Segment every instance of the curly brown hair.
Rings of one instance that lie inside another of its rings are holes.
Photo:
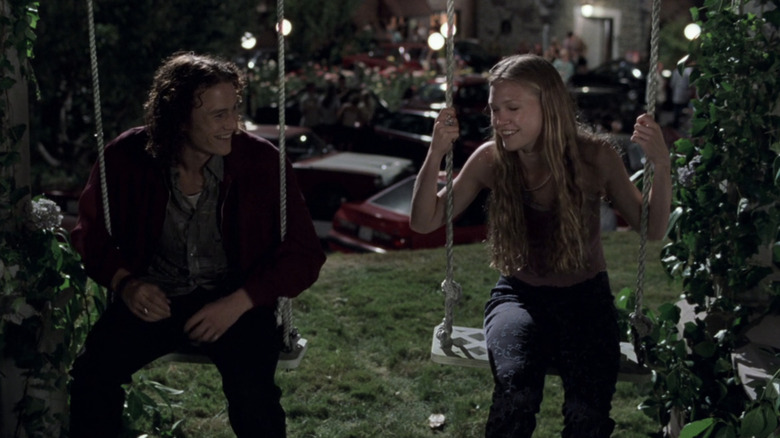
[[[240,100],[245,84],[244,79],[239,69],[234,63],[209,55],[200,55],[190,52],[177,52],[166,59],[156,72],[146,101],[144,105],[145,121],[149,134],[149,138],[146,149],[150,154],[166,163],[172,164],[177,161],[185,138],[183,128],[190,120],[192,109],[201,104],[199,97],[203,91],[215,85],[223,83],[232,83]]]
[[[518,153],[510,152],[503,147],[501,137],[494,132],[493,137],[497,168],[489,206],[488,233],[491,255],[491,266],[508,276],[522,267],[544,268],[547,272],[574,272],[587,267],[586,244],[589,234],[584,212],[586,198],[583,165],[581,161],[582,148],[595,142],[589,141],[588,134],[578,127],[574,103],[558,73],[549,61],[534,55],[516,55],[502,59],[490,70],[489,79],[491,85],[500,80],[518,81],[538,93],[542,114],[542,129],[538,140],[541,144],[541,153],[551,172],[552,183],[558,188],[558,195],[554,202],[555,221],[545,254],[530,254],[528,230],[525,218],[523,172]]]

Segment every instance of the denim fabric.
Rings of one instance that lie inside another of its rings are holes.
[[[101,317],[88,336],[84,349],[75,362],[72,371],[70,436],[76,438],[98,437],[103,438],[117,437],[120,433],[124,394],[121,385],[131,382],[132,374],[153,360],[176,349],[189,341],[183,330],[184,323],[205,304],[220,296],[199,288],[189,295],[172,298],[172,317],[153,323],[142,321],[130,312],[121,299],[113,302]],[[232,428],[238,437],[285,437],[285,414],[280,403],[281,391],[273,381],[281,345],[281,337],[278,332],[273,308],[256,307],[246,313],[214,343],[203,344],[199,347],[216,365],[222,377],[223,390],[228,402],[228,412]]]
[[[591,279],[570,287],[533,287],[514,278],[502,276],[493,289],[485,311],[485,329],[488,352],[495,385],[492,403],[486,428],[486,438],[516,438],[532,436],[543,395],[544,380],[549,367],[555,367],[561,377],[565,393],[563,409],[564,421],[563,437],[608,437],[614,429],[614,421],[610,419],[611,399],[615,391],[620,358],[617,316],[607,274],[603,271]]]

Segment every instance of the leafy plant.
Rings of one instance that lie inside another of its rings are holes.
[[[22,379],[21,394],[12,394],[17,403],[14,407],[15,418],[2,419],[12,425],[14,436],[39,437],[59,436],[66,427],[67,372],[86,333],[88,323],[86,278],[77,255],[67,242],[67,236],[59,227],[62,217],[56,204],[50,200],[41,198],[30,199],[30,187],[17,185],[17,174],[30,173],[20,165],[20,147],[28,147],[21,140],[28,128],[23,124],[12,124],[10,116],[14,103],[9,98],[10,90],[18,85],[18,78],[32,79],[28,62],[36,37],[34,32],[38,22],[38,1],[7,2],[8,8],[0,19],[0,39],[3,49],[0,65],[0,145],[0,199],[0,285],[0,350],[6,372],[19,372],[19,376],[2,376],[9,379]]]
[[[184,435],[180,427],[184,419],[176,419],[174,408],[179,406],[173,400],[173,396],[182,395],[184,391],[168,387],[158,382],[147,379],[142,374],[137,381],[125,388],[126,392],[125,408],[123,412],[123,426],[122,437],[133,438],[141,435],[146,431],[153,431],[155,436],[164,437],[183,437]]]
[[[657,313],[649,312],[656,323],[653,333],[645,339],[649,362],[657,373],[652,390],[642,409],[665,426],[675,421],[686,425],[679,436],[766,436],[772,432],[771,421],[758,428],[756,420],[779,415],[777,402],[749,400],[733,367],[730,356],[735,347],[746,341],[744,334],[750,323],[763,314],[780,309],[780,286],[775,276],[780,260],[778,189],[780,185],[780,117],[778,113],[780,98],[780,13],[778,0],[757,3],[774,5],[774,10],[759,15],[741,11],[745,1],[728,2],[707,0],[702,9],[692,9],[692,16],[702,28],[702,34],[691,46],[690,58],[694,66],[691,80],[697,91],[690,139],[680,139],[675,145],[675,165],[679,169],[675,189],[675,221],[670,234],[671,242],[663,249],[662,260],[668,272],[682,279],[684,298],[697,316],[691,321],[681,317],[681,309],[671,303],[660,307]],[[776,386],[777,374],[767,387]]]

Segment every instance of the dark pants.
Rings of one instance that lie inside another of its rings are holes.
[[[493,290],[486,306],[485,321],[486,341],[495,384],[492,403],[486,427],[486,438],[519,438],[532,436],[543,395],[545,375],[549,366],[556,367],[562,380],[565,396],[563,408],[564,424],[563,437],[609,437],[614,428],[614,422],[609,415],[619,367],[619,331],[614,303],[606,273],[600,273],[594,278],[571,287],[562,288],[530,286],[512,277],[501,277]]]
[[[131,313],[121,299],[113,302],[104,313],[89,334],[83,351],[75,362],[71,374],[73,378],[71,386],[71,438],[95,437],[106,438],[119,436],[125,394],[121,385],[130,383],[132,374],[153,360],[189,342],[182,328],[190,317],[207,303],[218,297],[217,293],[198,290],[187,296],[172,298],[171,317],[154,323],[144,322]],[[247,312],[214,343],[201,344],[201,349],[216,365],[222,377],[223,390],[228,402],[228,413],[232,428],[238,437],[285,437],[285,414],[280,403],[281,391],[275,384],[274,377],[282,340],[278,334],[274,309],[258,307]]]

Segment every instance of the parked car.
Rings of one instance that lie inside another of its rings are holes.
[[[608,62],[585,73],[574,74],[571,79],[570,91],[579,109],[580,120],[587,124],[612,132],[616,128],[610,125],[614,122],[621,123],[617,128],[620,132],[627,133],[632,131],[632,127],[637,116],[644,112],[646,83],[646,68],[641,65],[624,60],[617,60]]]
[[[488,106],[489,86],[487,78],[481,75],[471,75],[457,76],[453,79],[452,102],[458,113],[467,113],[484,112]],[[410,109],[418,109],[439,111],[446,106],[446,97],[447,83],[445,77],[437,77],[415,89],[411,97],[406,101],[403,106]]]
[[[331,224],[332,218],[342,202],[362,200],[415,171],[411,160],[387,155],[337,151],[328,145],[309,128],[297,126],[287,126],[285,130],[287,155],[293,166],[297,180],[315,224],[318,235],[324,239]],[[247,130],[278,145],[279,127],[275,125],[258,125],[247,123]]]
[[[405,177],[414,173],[415,169],[411,160],[398,157],[354,152],[342,152],[336,151],[326,155],[295,162],[293,166],[297,180],[315,224],[319,236],[325,239],[335,213],[344,202],[363,200]]]
[[[377,122],[372,131],[373,140],[364,142],[360,147],[363,152],[387,154],[411,159],[416,166],[420,165],[425,157],[432,138],[433,127],[438,111],[404,108],[389,114]],[[461,167],[470,154],[489,137],[490,127],[489,117],[479,111],[478,113],[465,113],[458,116],[461,131],[461,135],[454,147],[454,166]]]
[[[333,219],[333,225],[328,235],[328,243],[332,249],[342,252],[366,252],[383,253],[394,250],[442,247],[446,242],[446,225],[429,234],[422,234],[412,231],[409,225],[411,202],[416,176],[412,175],[362,202],[349,202],[342,204]],[[483,191],[475,202],[453,221],[453,244],[481,242],[486,238],[486,218],[485,203],[489,192]],[[447,183],[442,173],[439,183],[441,188]]]
[[[333,147],[327,143],[309,128],[300,126],[285,125],[285,151],[288,158],[291,162],[294,162],[314,157],[325,155],[334,150]],[[256,124],[248,121],[244,123],[246,131],[259,137],[266,139],[278,147],[280,129],[278,125],[268,124]]]

